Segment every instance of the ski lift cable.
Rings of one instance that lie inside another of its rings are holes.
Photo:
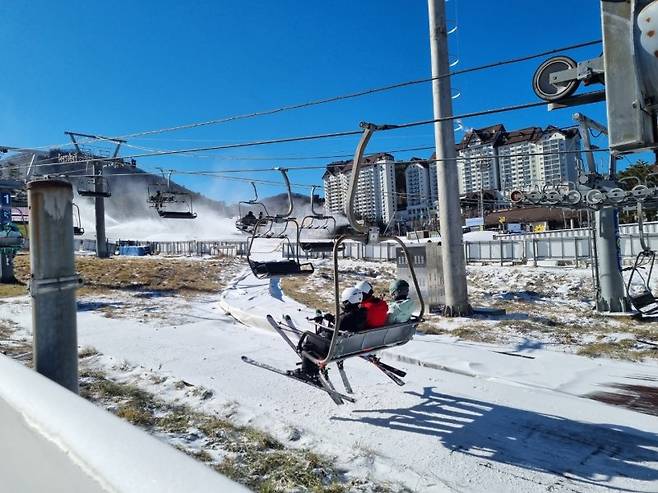
[[[282,183],[278,181],[261,179],[256,179],[248,177],[224,176],[214,173],[188,171],[174,170],[166,170],[172,172],[173,175],[203,176],[207,177],[232,181],[247,182],[253,182],[258,184],[275,185],[273,186],[285,187]],[[140,173],[116,173],[118,174],[107,175],[114,177],[144,178],[144,174]],[[291,187],[306,189],[310,189],[313,187],[318,187],[321,185],[313,184],[291,183]],[[62,173],[53,176],[53,178],[62,177],[66,178],[71,177],[79,178],[82,177],[94,177],[97,175],[74,175]],[[262,170],[263,171],[276,171],[273,168],[272,169]]]
[[[326,98],[318,99],[301,103],[287,105],[277,108],[216,119],[171,127],[126,134],[116,137],[107,137],[111,139],[137,137],[211,125],[274,114],[286,111],[298,109],[350,99],[409,86],[430,82],[448,77],[490,69],[523,62],[565,51],[569,51],[602,43],[601,39],[574,44],[533,54],[499,61],[453,71],[445,75],[411,80]],[[37,146],[29,148],[25,147],[2,147],[15,151],[26,151],[42,149],[46,150],[61,147],[67,147],[73,145],[70,141],[59,144]],[[95,139],[89,139],[79,141],[80,145],[93,141]]]
[[[172,170],[174,174],[195,173],[219,174],[244,173],[254,173],[272,171],[276,170],[272,167],[267,168],[248,168],[213,170],[195,170],[189,171],[176,169]],[[480,159],[480,156],[474,157],[463,157],[459,156],[454,158],[442,158],[410,160],[396,160],[394,164],[398,165],[417,164],[415,163],[427,164],[451,161],[466,161],[474,159]],[[583,150],[564,150],[560,151],[553,151],[529,153],[507,154],[499,156],[506,158],[579,154]],[[295,171],[326,169],[327,165],[324,164],[320,165],[287,166],[287,169]],[[414,150],[424,150],[435,149],[435,146],[422,147],[392,150],[383,153],[404,152]],[[62,166],[76,163],[61,163],[46,163],[34,164],[33,168],[39,167],[58,166]],[[81,177],[92,177],[96,175],[90,175],[80,174],[77,170],[66,173],[60,173],[68,176]],[[17,165],[15,166],[6,166],[1,169],[7,170],[16,170],[28,168],[28,165]],[[142,176],[138,173],[124,174],[114,173],[107,176],[131,176],[133,175]],[[593,152],[609,152],[610,148],[599,148],[590,150]],[[342,157],[336,155],[332,156],[318,156],[319,159],[325,159],[338,157]],[[495,156],[489,156],[491,160]],[[88,161],[82,161],[79,163],[85,163]]]
[[[302,142],[340,137],[360,135],[361,130],[350,130],[346,131],[339,131],[317,134],[252,141],[224,145],[172,150],[164,152],[135,154],[121,157],[122,160],[171,155],[179,155],[202,151],[213,151],[229,149],[253,147],[285,143]],[[444,121],[452,121],[458,119],[463,119],[522,110],[546,105],[545,101],[512,105],[433,119],[422,120],[400,124],[381,125],[379,131],[387,131],[426,125]],[[83,159],[66,163],[70,165],[94,162],[110,162],[115,161],[119,158],[103,157],[89,159]]]
[[[287,105],[272,109],[230,116],[222,118],[163,128],[125,134],[115,138],[130,138],[195,128],[275,114],[287,111],[299,109],[356,98],[401,88],[430,82],[457,75],[461,75],[523,62],[561,52],[568,51],[599,44],[603,41],[599,39],[575,44],[518,57],[453,71],[447,74],[410,80],[362,90],[350,93],[298,103]]]

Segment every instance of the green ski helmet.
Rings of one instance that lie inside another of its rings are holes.
[[[403,296],[407,296],[409,293],[409,286],[408,282],[402,279],[398,279],[391,282],[389,286],[389,294],[394,297]]]

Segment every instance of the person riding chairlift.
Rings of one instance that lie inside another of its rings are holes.
[[[372,285],[367,281],[361,281],[354,287],[363,293],[363,299],[361,306],[366,312],[367,317],[366,326],[368,329],[381,327],[386,325],[388,320],[388,304],[382,299],[374,296],[374,291]]]
[[[409,285],[407,281],[400,279],[391,282],[389,289],[389,294],[393,297],[393,301],[389,304],[388,311],[388,323],[391,324],[404,323],[409,321],[415,308],[415,302],[409,298]]]
[[[249,226],[253,225],[257,223],[257,219],[251,210],[241,219],[242,224]]]
[[[340,330],[350,332],[358,332],[366,329],[367,317],[367,313],[363,308],[359,306],[363,300],[363,294],[361,290],[354,287],[343,289],[340,299],[342,311],[339,316]],[[326,355],[329,348],[332,332],[328,330],[323,330],[319,334],[324,340],[321,344],[320,340],[308,338],[304,342],[301,349],[322,356]],[[319,373],[319,369],[317,365],[306,358],[302,358],[302,368],[296,371],[306,376],[315,377]],[[320,321],[324,318],[332,325],[333,318],[330,314],[324,315],[319,314]]]

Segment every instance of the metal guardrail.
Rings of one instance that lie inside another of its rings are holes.
[[[246,255],[247,245],[247,241],[198,241],[194,240],[190,241],[145,241],[119,240],[115,242],[109,242],[109,251],[114,252],[121,245],[147,246],[153,254],[164,255],[195,256],[211,256],[220,255],[236,257],[240,257]],[[78,251],[96,252],[96,247],[95,240],[85,239],[74,239],[74,248]]]
[[[590,262],[592,257],[591,239],[587,236],[563,235],[532,237],[528,235],[505,235],[489,241],[464,242],[464,255],[467,263],[521,263],[547,261],[556,261],[577,264]],[[377,261],[394,261],[396,257],[396,244],[365,245],[346,241],[345,249],[341,254],[343,258],[359,259]],[[641,249],[639,233],[620,235],[620,249],[623,262],[631,262]],[[651,248],[658,251],[658,229],[645,235]],[[300,252],[300,258],[312,259],[317,258],[329,258],[331,253],[310,253]],[[291,248],[295,248],[295,244],[291,246],[286,245],[282,253],[284,259],[292,256]],[[569,233],[574,230],[565,230]]]

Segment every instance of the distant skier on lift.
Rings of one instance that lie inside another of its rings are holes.
[[[247,226],[251,226],[256,224],[258,220],[257,219],[252,211],[249,211],[242,219],[241,221],[243,225]]]

